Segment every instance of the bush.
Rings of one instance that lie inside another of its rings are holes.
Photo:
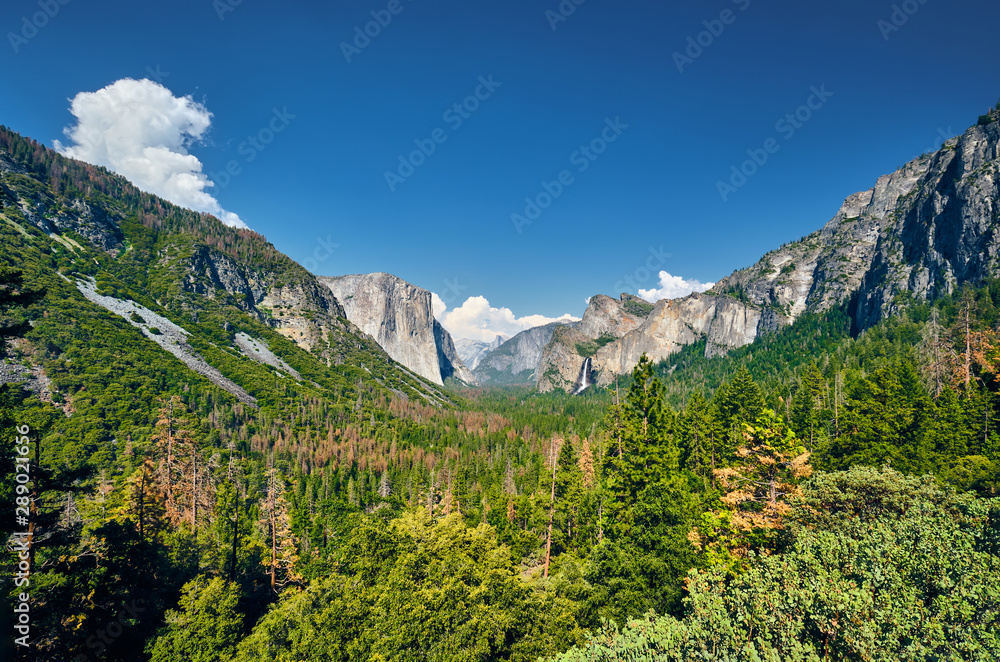
[[[620,630],[613,625],[591,638],[588,644],[555,658],[561,662],[629,660],[636,661],[706,659],[739,661],[762,660],[870,660],[874,662],[905,660],[1000,660],[1000,559],[995,553],[1000,537],[997,504],[968,494],[954,496],[925,479],[908,479],[895,472],[864,469],[818,476],[803,487],[804,497],[798,513],[803,522],[811,519],[815,508],[832,506],[834,512],[819,518],[816,526],[801,527],[786,553],[754,560],[745,574],[730,579],[720,570],[689,573],[684,619],[651,615]]]

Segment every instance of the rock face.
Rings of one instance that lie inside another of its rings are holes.
[[[577,381],[585,358],[591,357],[608,343],[624,336],[640,327],[643,322],[643,315],[648,314],[650,306],[633,295],[623,293],[618,300],[600,294],[592,297],[580,323],[555,328],[551,339],[544,348],[537,373],[539,389],[544,392],[558,388],[571,391]],[[593,370],[601,370],[601,363],[594,361]]]
[[[459,355],[466,367],[474,373],[475,369],[484,358],[491,352],[498,348],[501,344],[510,338],[501,334],[498,334],[492,343],[488,343],[471,339],[460,339],[454,342]]]
[[[302,369],[305,365],[339,383],[348,371],[352,383],[388,397],[419,398],[437,407],[450,401],[448,395],[397,363],[372,339],[351,323],[331,290],[254,231],[226,227],[213,216],[184,209],[141,191],[121,176],[63,157],[0,125],[0,221],[4,256],[54,255],[56,260],[39,262],[65,297],[73,297],[92,314],[99,308],[121,318],[157,346],[153,351],[171,354],[201,379],[215,384],[244,404],[253,406],[259,393],[267,393],[270,385],[247,378],[260,363],[279,379],[307,383],[320,390],[328,389]],[[68,266],[73,263],[100,265],[93,278]],[[34,350],[27,349],[21,359],[31,362]],[[442,342],[442,353],[448,357],[454,350]],[[350,371],[336,368],[349,363]]]
[[[658,303],[639,323],[624,316],[627,301],[594,296],[580,326],[555,336],[545,349],[537,385],[541,391],[571,388],[586,354],[597,344],[592,363],[599,384],[606,384],[632,369],[644,352],[657,361],[692,343],[705,339],[707,356],[718,356],[792,322],[805,312],[817,312],[846,304],[858,333],[899,309],[901,292],[921,302],[949,293],[966,283],[978,285],[997,273],[1000,254],[1000,111],[993,111],[976,126],[948,141],[935,153],[922,155],[891,174],[880,177],[873,188],[847,197],[837,214],[822,229],[765,255],[754,265],[721,279],[710,292]]]
[[[557,329],[567,325],[560,323],[551,323],[521,332],[503,343],[480,359],[472,373],[480,385],[534,385],[537,381],[538,370],[541,362],[544,349]]]
[[[376,341],[394,360],[421,376],[437,384],[452,376],[467,383],[474,383],[474,378],[462,361],[449,334],[434,317],[431,293],[390,274],[374,273],[331,277],[318,277],[319,281],[328,287],[343,307],[348,319]]]

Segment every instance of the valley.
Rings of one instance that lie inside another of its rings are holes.
[[[454,338],[435,314],[433,294],[390,273],[313,274],[257,233],[172,204],[106,169],[68,158],[7,128],[0,128],[0,357],[0,418],[5,429],[0,502],[12,512],[30,490],[32,660],[623,660],[627,659],[984,660],[1000,657],[1000,278],[996,229],[1000,213],[1000,105],[968,130],[848,198],[826,225],[720,280],[708,291],[653,302],[631,293],[592,294],[580,321],[554,322],[485,340]],[[18,492],[11,429],[30,428],[31,480]],[[9,544],[4,556],[5,596],[20,559]],[[2,521],[5,540],[25,534],[14,521]]]

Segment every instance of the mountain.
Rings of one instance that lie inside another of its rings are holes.
[[[68,413],[84,411],[106,389],[117,389],[115,378],[149,384],[146,395],[170,393],[181,386],[228,407],[236,403],[269,411],[276,420],[295,416],[289,397],[333,403],[375,395],[417,399],[437,406],[452,399],[432,384],[402,368],[351,322],[329,288],[255,232],[227,227],[212,216],[185,210],[139,190],[123,178],[101,168],[67,159],[0,126],[0,236],[5,264],[25,273],[26,281],[47,288],[45,316],[37,321],[15,357],[19,364],[35,372]],[[122,432],[85,416],[71,423],[88,447]],[[91,366],[102,366],[99,376]]]
[[[532,385],[536,383],[538,371],[544,348],[550,341],[556,329],[571,326],[560,322],[554,322],[546,325],[532,328],[519,333],[482,357],[472,371],[478,383],[485,386],[516,385]]]
[[[474,377],[462,361],[450,335],[434,317],[431,293],[386,272],[331,277],[319,277],[319,281],[330,289],[343,306],[349,320],[374,339],[395,360],[419,375],[439,385],[451,376],[467,383],[474,383]]]
[[[658,361],[692,343],[706,340],[706,356],[718,356],[789,324],[806,312],[822,312],[838,305],[847,307],[856,333],[869,328],[911,300],[926,301],[951,292],[963,284],[978,285],[997,273],[1000,238],[996,232],[1000,211],[1000,111],[992,110],[962,135],[946,141],[938,151],[918,157],[891,174],[880,177],[871,189],[849,196],[834,217],[822,229],[766,254],[754,266],[739,270],[719,281],[711,291],[675,300],[660,300],[642,317],[626,310],[627,298],[593,297],[579,327],[556,334],[545,349],[538,380],[539,391],[572,388],[585,358],[592,357],[598,384],[607,384],[634,367],[643,353]]]
[[[510,339],[509,337],[502,334],[498,334],[492,343],[487,343],[471,339],[461,339],[455,342],[456,349],[460,357],[469,370],[474,371],[479,362],[488,354],[496,349],[503,343]]]

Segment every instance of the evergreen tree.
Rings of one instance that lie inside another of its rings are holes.
[[[584,510],[584,483],[575,448],[572,439],[567,439],[562,445],[558,455],[555,484],[555,539],[554,548],[558,554],[567,550],[579,548]]]
[[[298,558],[298,542],[293,532],[289,505],[286,498],[285,481],[273,464],[266,474],[266,492],[261,500],[260,509],[263,527],[265,531],[265,546],[268,552],[264,560],[267,564],[270,587],[273,592],[277,592],[279,588],[299,578],[295,568]]]
[[[168,611],[166,617],[167,624],[149,648],[151,662],[173,662],[180,660],[195,662],[232,662],[242,629],[242,619],[237,610],[239,598],[237,585],[217,577],[212,579],[202,576],[184,585],[178,611]]]
[[[605,423],[609,430],[608,460],[605,465],[609,496],[613,501],[612,509],[620,515],[645,487],[677,472],[679,468],[679,453],[674,435],[674,415],[665,407],[663,386],[653,373],[653,364],[644,354],[633,371],[632,382],[625,402],[610,411]]]
[[[713,490],[716,484],[714,471],[722,464],[723,431],[714,415],[713,410],[700,394],[695,394],[689,401],[680,417],[678,425],[680,438],[682,439],[685,453],[684,458],[684,467],[701,478],[705,489],[711,484]]]
[[[789,509],[786,500],[796,493],[798,483],[812,473],[808,453],[790,428],[786,427],[780,416],[771,410],[763,409],[753,424],[744,423],[741,444],[736,450],[737,462],[735,466],[717,470],[720,483],[725,493],[721,500],[732,509],[737,545],[741,545],[740,535],[757,531],[780,528],[782,524],[782,517]]]
[[[793,429],[808,449],[812,450],[816,448],[821,432],[822,397],[824,390],[824,382],[822,374],[816,364],[812,361],[803,373],[791,403],[791,421]]]
[[[716,410],[718,419],[724,430],[731,430],[734,426],[738,428],[747,423],[753,423],[766,406],[763,394],[759,386],[755,383],[746,366],[742,365],[733,377],[717,391],[712,403]]]

